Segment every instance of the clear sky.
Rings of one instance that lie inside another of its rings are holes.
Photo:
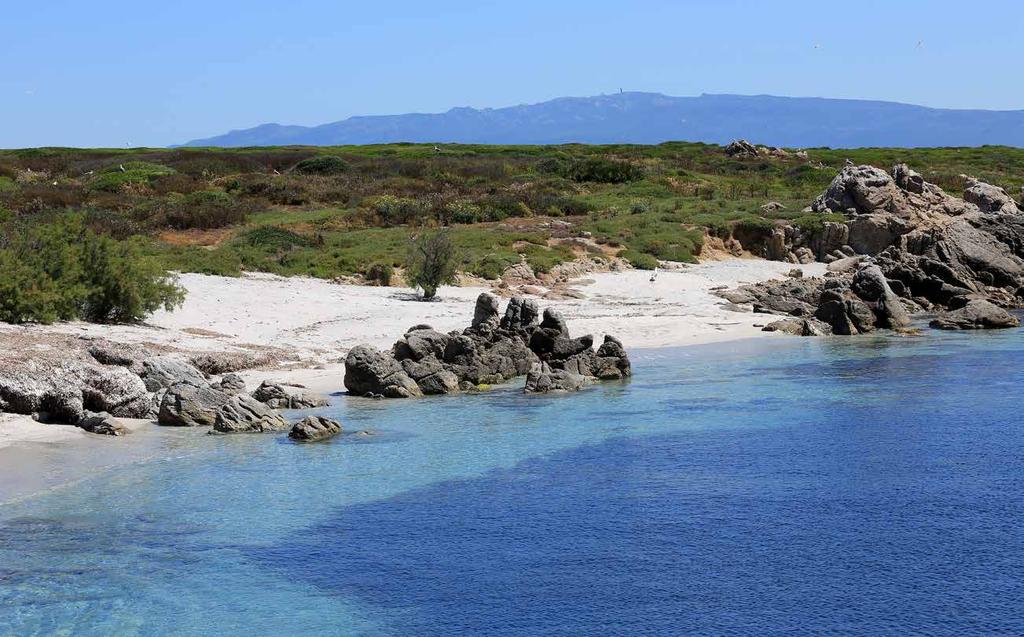
[[[3,3],[0,13],[0,147],[166,145],[269,122],[311,125],[335,121],[352,115],[443,111],[453,106],[504,106],[566,96],[585,96],[626,89],[692,96],[704,92],[881,99],[944,107],[1024,109],[1024,84],[1020,76],[1024,35],[1024,3],[1019,0],[902,0],[842,2],[823,0],[531,1],[474,1],[178,0],[143,2],[136,0],[41,0]]]

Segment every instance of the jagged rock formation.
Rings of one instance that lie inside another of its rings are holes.
[[[630,363],[621,343],[610,336],[595,352],[592,336],[572,338],[564,319],[554,310],[548,309],[541,315],[536,301],[519,297],[510,300],[502,316],[498,297],[483,292],[477,299],[472,324],[466,329],[445,334],[424,325],[413,326],[386,354],[364,345],[352,349],[346,359],[345,387],[355,395],[396,398],[448,393],[506,381],[530,373],[535,366],[538,374],[559,377],[558,388],[580,389],[589,379],[621,379],[631,375]],[[550,381],[531,384],[537,392],[554,386]]]
[[[733,303],[750,303],[755,310],[795,317],[774,323],[764,329],[809,335],[823,333],[858,334],[880,328],[905,329],[910,323],[910,312],[925,310],[943,313],[931,326],[949,329],[1012,327],[1017,320],[1004,309],[1020,307],[1024,300],[1024,215],[1015,201],[1000,188],[967,178],[963,200],[952,196],[901,163],[889,173],[871,166],[846,166],[810,207],[813,212],[845,214],[847,222],[824,222],[823,229],[811,235],[791,226],[775,228],[767,244],[768,257],[799,262],[811,256],[833,264],[826,279],[777,282],[746,286],[722,295]]]

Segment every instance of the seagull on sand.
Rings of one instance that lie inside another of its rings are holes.
[[[655,282],[657,278],[659,271],[658,267],[655,267],[651,276],[649,280],[651,282]]]

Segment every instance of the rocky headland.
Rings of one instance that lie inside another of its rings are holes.
[[[797,268],[788,280],[772,280],[718,292],[735,306],[751,306],[754,312],[782,316],[763,329],[805,336],[865,334],[878,329],[908,330],[915,314],[935,315],[930,326],[941,329],[987,329],[1019,326],[1019,320],[1007,311],[1024,305],[1024,213],[1002,189],[965,176],[963,199],[951,196],[902,163],[889,172],[870,166],[847,165],[805,212],[823,215],[823,221],[810,229],[782,222],[750,245],[763,257],[800,264],[817,260],[829,263],[825,276],[805,278]]]

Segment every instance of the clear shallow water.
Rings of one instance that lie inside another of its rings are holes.
[[[378,433],[307,446],[262,436],[174,436],[148,460],[0,507],[0,634],[138,635],[341,635],[843,634],[1024,634],[1024,422],[1020,390],[1024,382],[1024,332],[930,336],[926,339],[773,340],[635,353],[637,379],[627,384],[604,385],[575,396],[527,397],[509,389],[478,396],[387,402],[341,399],[329,412],[343,419],[349,431],[371,428]]]

